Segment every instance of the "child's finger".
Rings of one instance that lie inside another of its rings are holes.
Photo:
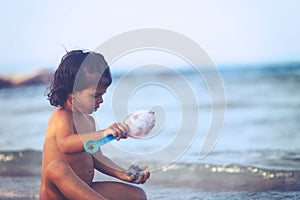
[[[115,135],[114,135],[118,140],[122,138],[126,138],[126,135],[128,131],[128,126],[124,124],[119,123],[115,123],[111,125],[111,128],[115,130]]]
[[[143,173],[143,178],[141,182],[139,183],[144,184],[146,181],[150,176],[150,172],[145,172],[147,173]]]
[[[111,135],[115,137],[117,139],[115,140],[120,140],[121,138],[119,131],[115,129],[111,128],[110,128],[108,129],[107,130],[107,134],[105,135]]]
[[[145,172],[147,173],[140,173],[139,176],[135,182],[135,183],[140,184],[144,184],[150,176],[150,172]]]
[[[138,173],[137,176],[138,176],[136,181],[134,182],[137,184],[143,183],[142,182],[144,178],[144,173]]]
[[[132,173],[134,174],[130,175],[130,182],[135,182],[137,174],[136,173]]]
[[[117,126],[114,124],[112,124],[106,131],[110,134],[114,136],[118,141],[120,138],[120,132],[119,134],[120,130],[118,130]]]
[[[145,183],[150,177],[150,172],[148,172],[144,174],[144,179],[143,183]]]
[[[133,173],[130,177],[130,182],[137,184],[139,184],[143,182],[144,180],[144,173]]]
[[[129,132],[129,128],[127,124],[121,123],[119,123],[118,126],[121,131],[125,133],[128,133]]]
[[[113,130],[114,135],[118,141],[119,140],[121,139],[121,134],[120,133],[121,131],[114,127]]]

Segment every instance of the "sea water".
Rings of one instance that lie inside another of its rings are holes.
[[[207,92],[200,92],[207,90],[205,84],[191,73],[185,74],[198,100],[200,113],[199,128],[194,134],[193,139],[188,146],[170,142],[176,140],[176,135],[181,121],[180,116],[182,109],[188,109],[188,105],[177,99],[178,95],[170,92],[158,84],[152,87],[147,85],[131,92],[130,99],[122,99],[128,103],[128,112],[143,109],[150,109],[157,104],[165,111],[164,116],[167,120],[159,133],[151,138],[143,140],[128,139],[128,141],[114,142],[106,148],[109,156],[121,164],[139,163],[148,164],[152,173],[149,183],[144,186],[150,199],[299,199],[300,181],[300,95],[299,91],[300,83],[300,71],[299,66],[289,67],[270,67],[261,68],[235,69],[221,70],[220,74],[223,80],[226,97],[226,113],[223,130],[212,151],[203,158],[198,157],[204,138],[203,134],[209,125],[211,114],[210,97]],[[15,184],[5,185],[5,181],[25,176],[39,176],[41,152],[48,119],[54,108],[50,106],[45,95],[47,85],[34,86],[0,90],[0,151],[0,172],[1,194],[8,198],[15,196],[21,199],[22,195],[13,190]],[[118,109],[116,104],[110,104],[116,93],[116,86],[121,77],[114,77],[114,83],[104,97],[104,104],[94,115],[99,129],[104,128],[117,119],[111,109]],[[173,81],[176,86],[176,80],[164,73],[163,78]],[[130,88],[134,81],[121,82]],[[179,150],[179,154],[171,154]],[[167,147],[169,151],[163,152]],[[110,150],[111,146],[115,151]]]

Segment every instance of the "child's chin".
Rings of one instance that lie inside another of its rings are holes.
[[[97,111],[97,109],[92,109],[94,110],[90,109],[92,110],[88,110],[83,113],[86,114],[91,114]]]

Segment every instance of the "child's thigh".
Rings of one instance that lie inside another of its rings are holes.
[[[45,176],[43,177],[43,181],[41,185],[40,195],[40,199],[65,199],[54,183],[57,178],[62,176],[61,175],[65,172],[60,172],[59,168],[67,168],[67,164],[63,163],[65,162],[57,161],[52,161],[48,166],[46,170]]]
[[[108,182],[95,182],[92,184],[92,188],[100,194],[109,199],[115,200],[113,199],[120,200],[120,199],[124,200],[128,199],[129,200],[142,200],[147,199],[144,190],[138,187],[131,185],[119,182],[112,182],[106,181]]]

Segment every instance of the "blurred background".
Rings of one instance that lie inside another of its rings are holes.
[[[68,50],[77,48],[93,50],[100,44],[115,35],[138,28],[156,28],[169,29],[180,33],[190,38],[200,45],[208,54],[217,66],[232,65],[246,65],[272,63],[293,62],[299,61],[299,29],[298,14],[299,2],[295,0],[281,1],[244,1],[230,0],[225,2],[221,1],[190,1],[186,3],[175,1],[162,1],[142,2],[134,0],[124,2],[116,1],[91,1],[87,2],[83,1],[74,2],[70,1],[60,1],[42,2],[33,0],[22,2],[14,1],[1,1],[1,59],[1,74],[11,74],[27,72],[34,69],[47,68],[55,69],[65,51],[64,47]]]
[[[223,81],[226,97],[226,116],[222,133],[212,152],[205,159],[199,159],[198,155],[203,139],[204,128],[200,127],[199,133],[179,161],[185,164],[195,163],[227,166],[233,164],[242,168],[252,166],[265,169],[298,171],[300,164],[300,111],[300,44],[299,40],[300,30],[300,2],[296,0],[278,1],[265,0],[241,1],[237,0],[191,1],[140,1],[136,0],[122,1],[46,1],[8,1],[2,0],[0,8],[1,40],[0,59],[0,149],[3,153],[0,161],[4,163],[8,152],[26,152],[30,150],[41,152],[48,118],[53,109],[45,96],[50,76],[57,67],[66,50],[81,49],[93,50],[105,41],[118,34],[140,28],[158,28],[171,30],[182,34],[191,39],[203,48],[215,65]],[[176,66],[193,88],[201,88],[195,94],[199,101],[199,107],[203,121],[199,122],[199,126],[208,126],[211,104],[205,83],[188,70],[192,67],[172,56],[167,56],[163,53],[149,58],[168,66]],[[125,71],[133,65],[142,64],[144,57],[133,54],[130,59],[124,59],[111,66],[115,82],[120,78],[120,73]],[[170,110],[178,113],[177,100],[172,95],[166,96],[164,91],[157,91],[155,99]],[[147,91],[140,94],[131,109],[135,110],[154,102],[141,100],[147,98]],[[104,105],[99,119],[110,121],[111,117],[109,105]],[[164,139],[157,141],[158,148],[163,148],[170,135],[166,135]],[[165,132],[171,131],[177,126],[169,122]],[[114,95],[108,93],[104,101],[109,102]],[[145,148],[145,144],[136,144],[138,148]]]

